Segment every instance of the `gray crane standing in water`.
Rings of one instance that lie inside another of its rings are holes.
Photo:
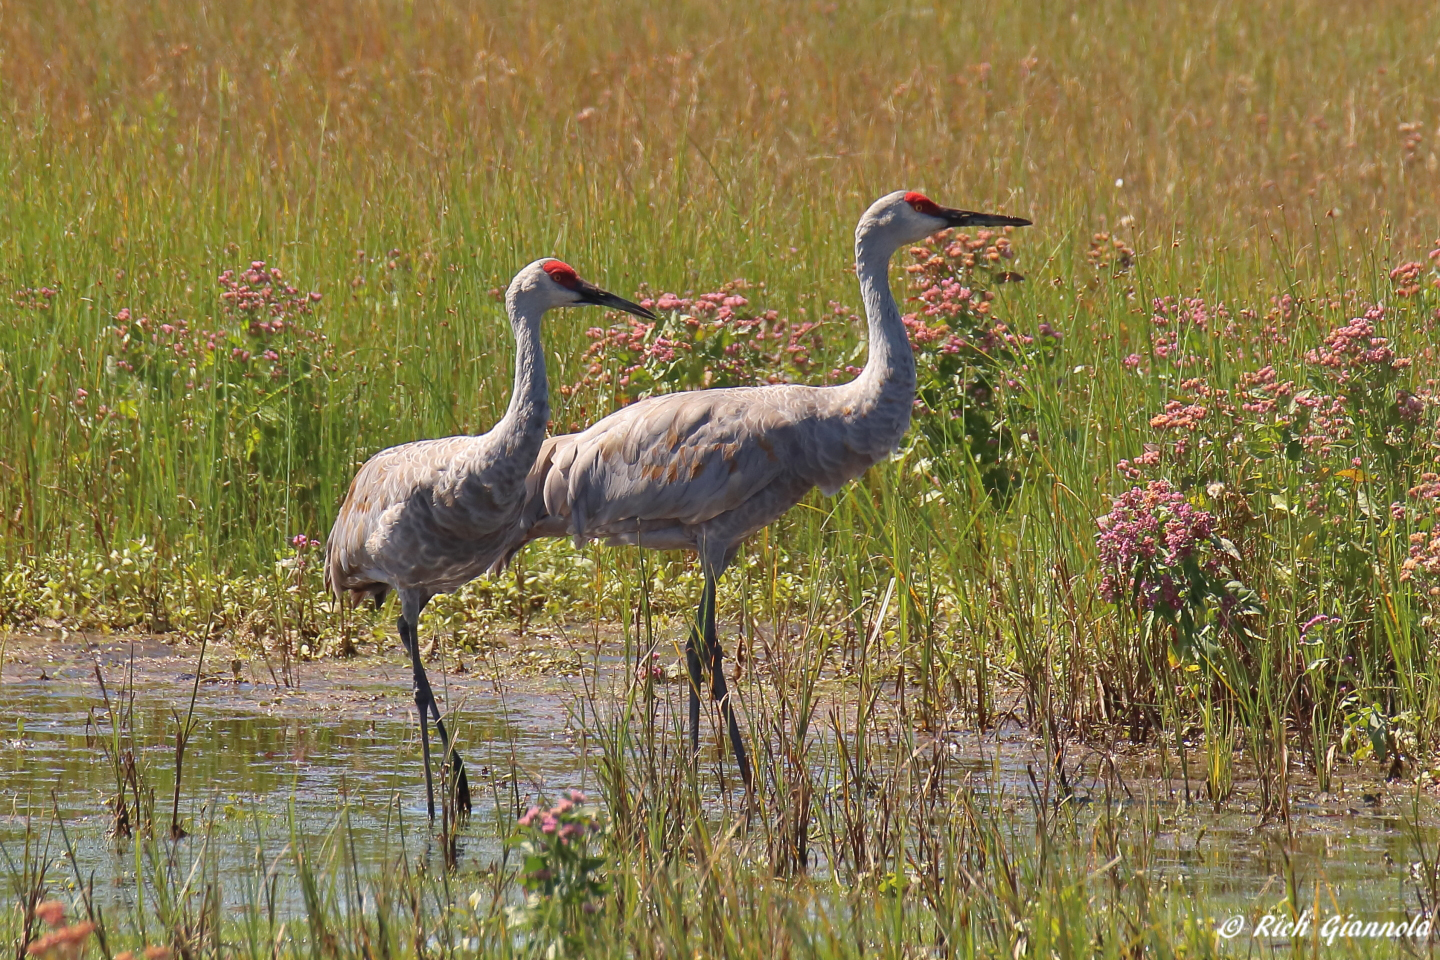
[[[499,559],[500,566],[531,538],[570,535],[578,544],[595,539],[656,549],[685,549],[697,552],[705,580],[700,607],[685,648],[690,682],[689,717],[692,752],[698,750],[702,667],[710,672],[711,698],[719,703],[742,779],[751,788],[751,771],[727,690],[716,627],[716,585],[744,539],[784,514],[815,486],[829,496],[896,450],[908,428],[917,386],[915,360],[888,278],[888,264],[896,249],[950,227],[1027,226],[1028,219],[943,208],[920,193],[898,191],[878,199],[863,215],[856,228],[856,269],[868,321],[868,362],[852,383],[819,387],[787,384],[700,390],[651,397],[627,406],[581,432],[547,439],[530,473],[524,535]]]
[[[401,642],[410,658],[425,766],[428,813],[435,818],[427,718],[432,715],[453,774],[451,786],[459,810],[470,812],[469,788],[463,765],[454,749],[424,668],[418,640],[418,622],[423,609],[434,595],[454,591],[497,563],[520,533],[527,475],[543,442],[549,415],[548,388],[539,331],[542,315],[551,308],[585,304],[606,306],[655,320],[650,311],[586,282],[568,264],[549,258],[532,262],[516,274],[506,293],[506,307],[517,346],[513,393],[506,413],[488,434],[411,442],[381,451],[369,459],[354,477],[326,544],[325,582],[342,600],[347,592],[358,602],[370,597],[378,610],[390,589],[398,591],[401,609],[398,626]]]

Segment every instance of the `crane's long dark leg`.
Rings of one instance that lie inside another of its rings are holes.
[[[752,788],[752,771],[734,712],[723,670],[723,652],[719,641],[716,620],[716,576],[707,572],[702,604],[706,656],[711,674],[711,697],[720,705],[737,765],[747,791]]]
[[[444,724],[421,657],[417,626],[420,613],[428,599],[423,595],[402,591],[402,614],[399,625],[402,643],[411,657],[415,701],[420,715],[423,753],[426,765],[427,807],[430,818],[434,818],[433,785],[428,736],[428,718],[433,717],[450,772],[447,788],[460,816],[469,816],[472,806],[467,774],[463,763]]]
[[[447,787],[451,792],[458,813],[463,817],[468,817],[472,809],[472,804],[467,774],[463,763],[443,723],[436,699],[422,668],[421,679],[437,731],[441,739],[451,774]]]
[[[411,658],[413,688],[418,713],[427,795],[427,815],[433,821],[435,814],[428,730],[430,698],[428,680],[425,675],[419,649],[418,633],[402,614],[397,624],[402,644]]]
[[[702,635],[704,613],[702,604],[701,610],[697,612],[697,621],[692,624],[686,643],[685,650],[689,681],[689,723],[692,755],[698,753],[699,745],[700,701],[700,688],[702,680],[702,662],[699,647],[703,644]]]

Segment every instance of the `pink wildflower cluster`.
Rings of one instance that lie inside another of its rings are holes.
[[[57,289],[47,286],[35,287],[21,287],[10,298],[10,303],[17,308],[24,309],[38,310],[50,306],[58,293]]]
[[[298,534],[291,538],[291,544],[297,552],[304,551],[308,549],[317,547],[321,544],[317,539],[313,539],[302,533]]]
[[[1421,277],[1425,267],[1423,263],[1416,261],[1408,261],[1397,266],[1390,271],[1389,277],[1391,281],[1396,295],[1400,297],[1414,297],[1421,291]]]
[[[1432,399],[1430,391],[1380,390],[1411,365],[1409,359],[1396,357],[1387,339],[1378,335],[1377,322],[1385,315],[1382,307],[1371,306],[1360,310],[1362,315],[1331,331],[1319,347],[1308,352],[1305,359],[1314,366],[1313,386],[1307,390],[1284,376],[1271,363],[1241,374],[1231,389],[1216,389],[1199,377],[1190,377],[1179,383],[1180,396],[1170,400],[1148,421],[1153,429],[1178,433],[1174,449],[1176,457],[1184,456],[1192,447],[1191,435],[1204,432],[1219,451],[1241,430],[1252,434],[1257,426],[1280,431],[1291,457],[1302,451],[1324,458],[1377,428],[1357,426],[1357,418],[1372,418],[1416,428],[1422,424]],[[1168,325],[1179,324],[1202,328],[1223,313],[1193,301],[1171,306],[1160,301],[1156,316]],[[1278,327],[1289,325],[1295,302],[1280,298],[1273,302],[1271,312]],[[1122,474],[1134,479],[1134,470],[1121,470]]]
[[[567,790],[560,801],[548,808],[533,806],[518,820],[518,826],[528,834],[521,838],[520,848],[525,855],[519,882],[531,894],[526,903],[535,906],[549,898],[564,909],[578,908],[582,913],[593,914],[600,911],[608,885],[604,876],[605,857],[591,842],[601,829],[595,808],[586,805],[586,795],[579,790]]]
[[[1145,471],[1160,464],[1161,456],[1159,449],[1155,445],[1147,444],[1144,453],[1132,459],[1121,459],[1116,466],[1117,472],[1128,479],[1135,480],[1143,476]]]
[[[1421,482],[1409,490],[1409,496],[1416,499],[1423,500],[1440,501],[1440,474],[1427,472],[1421,475]],[[1435,507],[1440,511],[1440,503]]]
[[[592,341],[584,355],[586,370],[579,382],[559,389],[567,397],[603,391],[614,392],[622,404],[661,391],[664,384],[678,388],[747,385],[782,382],[809,374],[815,363],[814,354],[825,347],[819,320],[793,323],[773,310],[756,311],[744,293],[751,286],[741,279],[723,285],[720,290],[687,297],[669,293],[640,299],[642,305],[666,316],[660,322],[648,322],[627,315],[608,327],[589,328],[586,336]],[[844,314],[844,308],[832,303],[833,312]]]
[[[1289,343],[1292,330],[1300,314],[1299,304],[1292,294],[1288,293],[1272,297],[1270,307],[1261,318],[1264,322],[1257,337],[1257,342],[1265,344],[1283,345]]]
[[[1400,421],[1413,427],[1421,424],[1427,404],[1427,399],[1433,400],[1433,395],[1429,397],[1416,394],[1404,389],[1399,389],[1396,393],[1396,408]]]
[[[997,317],[995,286],[1025,279],[1010,268],[1015,252],[1005,231],[981,230],[972,235],[951,230],[942,232],[909,249],[912,262],[905,266],[914,312],[903,317],[916,360],[918,426],[939,449],[961,438],[978,467],[982,484],[998,501],[1007,498],[1023,482],[1022,461],[1025,456],[1022,442],[1035,418],[1025,386],[1035,370],[1045,368],[1059,356],[1063,333],[1041,319],[1032,331],[1021,330]]]
[[[285,281],[282,271],[277,267],[268,267],[264,260],[256,260],[245,270],[238,272],[228,269],[219,274],[218,281],[222,291],[220,295],[226,312],[247,321],[249,334],[281,333],[297,317],[309,314],[314,303],[320,301],[323,296],[318,292],[302,293],[299,289]]]
[[[1440,291],[1440,237],[1434,241],[1433,249],[1427,254],[1431,264],[1432,278],[1431,285],[1436,291]],[[1437,306],[1430,317],[1430,322],[1440,324],[1440,306]]]
[[[925,305],[920,311],[902,316],[914,349],[952,355],[970,351],[993,358],[1008,350],[1033,346],[1037,336],[1057,343],[1063,336],[1048,323],[1040,323],[1036,336],[1014,331],[1006,324],[989,318],[994,293],[974,290],[951,276],[919,289],[918,299]]]
[[[1006,268],[1015,253],[1007,235],[1009,228],[1004,231],[979,230],[975,235],[945,231],[909,251],[913,262],[906,266],[913,301],[920,305],[916,312],[903,316],[916,357],[920,380],[917,414],[943,410],[953,417],[961,410],[991,403],[996,385],[1019,388],[1035,354],[1050,358],[1064,336],[1049,323],[1040,322],[1033,334],[1018,330],[993,316],[994,292],[983,287],[1024,279]],[[957,382],[965,397],[954,394]]]
[[[1006,233],[982,229],[974,236],[949,230],[939,233],[925,244],[912,247],[909,252],[914,262],[906,266],[910,284],[922,308],[903,317],[914,349],[952,355],[970,351],[991,358],[1008,348],[1032,346],[1036,337],[1015,331],[991,318],[994,293],[978,287],[977,280],[994,284],[1021,279],[1018,275],[998,268],[1015,255]],[[1057,341],[1061,335],[1047,324],[1042,324],[1037,335]]]
[[[1151,427],[1163,430],[1184,430],[1195,431],[1208,414],[1208,408],[1199,404],[1186,404],[1180,401],[1168,401],[1162,413],[1151,418],[1150,423]]]
[[[116,366],[122,370],[133,371],[137,366],[156,361],[169,361],[171,365],[185,364],[193,370],[195,359],[225,348],[226,338],[222,331],[192,330],[187,320],[179,319],[172,323],[152,321],[148,316],[134,317],[129,307],[123,307],[114,316],[113,333],[118,342]]]
[[[1097,232],[1092,237],[1087,255],[1087,259],[1092,266],[1098,270],[1112,269],[1118,274],[1128,272],[1134,264],[1136,255],[1134,249],[1118,237],[1113,237],[1109,232]]]
[[[1407,121],[1398,124],[1397,129],[1401,137],[1402,155],[1403,162],[1408,164],[1417,162],[1421,158],[1420,147],[1424,138],[1424,123],[1417,121]]]
[[[1294,396],[1296,389],[1293,381],[1282,380],[1273,366],[1267,365],[1259,370],[1241,374],[1239,390],[1242,412],[1266,416],[1274,413],[1281,403]]]
[[[287,363],[302,356],[311,361],[331,352],[323,334],[303,326],[297,319],[310,313],[320,294],[299,294],[294,287],[279,285],[279,269],[266,269],[263,261],[253,261],[251,269],[238,276],[230,269],[219,276],[223,316],[242,322],[243,329],[197,327],[184,318],[156,320],[144,315],[136,317],[129,307],[122,307],[114,316],[113,333],[117,343],[115,366],[130,373],[145,367],[156,373],[168,367],[186,376],[186,389],[197,388],[199,371],[211,369],[211,365],[200,361],[213,357],[244,367],[242,377],[278,380],[287,375]],[[265,279],[273,282],[255,287]]]
[[[977,314],[982,316],[988,313],[993,295],[986,291],[975,291],[952,277],[946,277],[920,291],[918,299],[926,305],[919,314],[908,314],[905,319],[913,343],[922,346],[929,346],[939,341],[950,329],[950,322]],[[921,320],[920,316],[940,321],[932,327],[927,320]],[[953,346],[945,352],[954,352],[959,348]]]
[[[933,279],[955,274],[966,276],[978,270],[992,270],[1015,256],[1009,238],[1012,228],[1007,227],[1000,231],[981,229],[973,236],[950,228],[931,237],[928,245],[912,247],[910,252],[916,262],[905,267],[909,274],[930,274]]]
[[[1216,318],[1228,319],[1228,310],[1223,304],[1211,306],[1202,298],[1175,298],[1170,295],[1152,300],[1152,325],[1159,327],[1189,328],[1204,331],[1209,329]]]
[[[1354,429],[1345,397],[1306,392],[1295,396],[1295,404],[1300,413],[1295,426],[1299,434],[1298,439],[1306,451],[1323,457],[1329,455],[1336,446],[1346,443],[1354,437]]]
[[[1408,556],[1402,564],[1400,579],[1406,581],[1418,578],[1440,580],[1440,474],[1429,472],[1421,475],[1421,482],[1409,490],[1409,497],[1427,504],[1436,521],[1428,531],[1411,533],[1409,539]],[[1432,594],[1440,594],[1440,582],[1430,588]]]
[[[1135,603],[1142,609],[1161,607],[1172,612],[1181,605],[1181,590],[1189,578],[1185,568],[1198,563],[1201,570],[1214,573],[1219,563],[1207,550],[1215,531],[1215,518],[1207,511],[1193,506],[1164,479],[1149,482],[1145,487],[1135,487],[1114,500],[1111,512],[1097,519],[1097,543],[1104,576],[1100,587],[1101,595],[1113,603]]]
[[[1213,389],[1203,377],[1191,377],[1180,382],[1179,391],[1184,398],[1167,401],[1161,412],[1151,417],[1149,423],[1155,429],[1179,433],[1171,448],[1176,457],[1184,457],[1191,449],[1191,435],[1200,431],[1203,425],[1217,406],[1223,411],[1227,409],[1223,396]]]
[[[599,830],[599,821],[583,809],[587,796],[582,790],[566,790],[563,798],[552,807],[544,809],[537,805],[531,807],[518,821],[519,826],[526,829],[537,828],[543,835],[552,836],[562,843],[567,843]]]
[[[651,654],[649,658],[642,658],[636,668],[636,677],[638,682],[645,683],[663,679],[665,674],[664,669],[660,662],[661,654],[657,651]]]
[[[1191,334],[1203,334],[1220,324],[1224,330],[1231,326],[1231,316],[1223,304],[1210,305],[1202,298],[1176,298],[1169,296],[1152,300],[1151,334],[1152,352],[1157,359],[1167,360],[1177,367],[1195,366],[1202,363],[1202,356],[1186,352]]]
[[[173,367],[187,373],[186,389],[195,389],[198,370],[206,366],[198,361],[210,354],[224,357],[234,363],[244,365],[256,360],[266,365],[245,374],[252,377],[256,372],[266,373],[273,380],[282,376],[281,355],[271,345],[262,350],[251,349],[254,344],[240,345],[225,329],[196,329],[183,317],[170,322],[158,322],[146,316],[135,317],[127,306],[116,313],[112,330],[117,342],[115,366],[128,372],[144,367]]]
[[[1401,264],[1391,273],[1396,298],[1389,311],[1351,289],[1306,303],[1287,295],[1274,298],[1266,312],[1242,311],[1232,335],[1228,313],[1197,300],[1155,301],[1152,326],[1157,367],[1189,352],[1210,356],[1210,342],[1225,342],[1229,361],[1245,359],[1234,339],[1254,350],[1253,361],[1218,387],[1188,372],[1160,411],[1148,410],[1150,428],[1166,433],[1164,444],[1147,445],[1145,455],[1118,462],[1116,472],[1132,488],[1100,522],[1099,544],[1104,564],[1102,591],[1107,598],[1162,615],[1182,633],[1205,620],[1194,614],[1213,605],[1222,624],[1250,602],[1241,589],[1231,587],[1233,549],[1220,537],[1207,552],[1198,543],[1215,523],[1156,478],[1161,470],[1183,471],[1187,483],[1202,483],[1249,457],[1284,459],[1288,481],[1278,484],[1263,476],[1237,480],[1234,495],[1210,494],[1237,528],[1253,520],[1256,501],[1301,518],[1320,549],[1372,551],[1375,525],[1390,525],[1386,535],[1410,535],[1401,576],[1440,598],[1440,474],[1428,474],[1403,497],[1401,483],[1426,468],[1440,450],[1440,426],[1435,420],[1440,380],[1420,380],[1413,373],[1438,359],[1430,347],[1416,353],[1413,364],[1388,336],[1387,322],[1396,327],[1431,296],[1428,264],[1418,260]],[[1301,339],[1313,310],[1349,318],[1307,344]],[[1175,530],[1190,532],[1190,546],[1171,552]],[[1306,623],[1301,633],[1318,637],[1328,619]],[[1149,366],[1148,359],[1136,357],[1126,366]],[[1356,507],[1373,523],[1356,523]],[[1432,260],[1440,270],[1439,244]]]
[[[1407,581],[1419,576],[1430,578],[1440,578],[1440,526],[1432,528],[1429,532],[1411,533],[1408,555],[1403,562],[1400,577],[1401,581]],[[1440,585],[1431,589],[1432,594],[1440,592]]]
[[[1337,382],[1343,385],[1355,379],[1370,379],[1377,375],[1386,376],[1407,368],[1412,364],[1408,358],[1397,357],[1387,339],[1378,335],[1376,325],[1384,316],[1384,307],[1374,305],[1360,317],[1354,318],[1346,324],[1332,330],[1325,338],[1321,347],[1307,352],[1305,361],[1334,371]]]
[[[35,916],[52,928],[51,932],[39,937],[28,944],[25,951],[27,955],[45,960],[74,960],[79,957],[96,927],[95,923],[88,921],[72,925],[66,924],[64,903],[52,900],[36,905]]]

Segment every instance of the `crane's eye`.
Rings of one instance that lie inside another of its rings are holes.
[[[912,192],[905,194],[904,199],[916,212],[933,216],[939,215],[939,206],[920,192]]]
[[[568,289],[576,289],[580,282],[577,272],[567,264],[558,260],[551,260],[544,264],[542,268],[553,281]]]

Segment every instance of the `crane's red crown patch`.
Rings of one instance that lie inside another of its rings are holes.
[[[921,214],[938,215],[940,209],[937,204],[921,193],[913,191],[905,193],[904,200],[914,209]]]
[[[577,272],[567,264],[559,260],[553,259],[546,262],[542,268],[554,281],[567,288],[574,289],[580,282]]]

